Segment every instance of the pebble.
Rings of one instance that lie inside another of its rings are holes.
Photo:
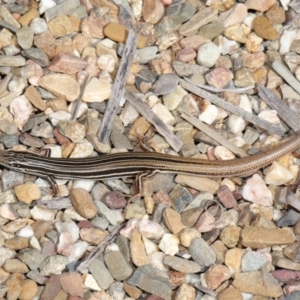
[[[202,66],[209,68],[214,66],[217,60],[219,59],[220,55],[220,50],[218,46],[214,43],[210,42],[208,43],[203,44],[205,45],[200,46],[197,52],[197,63]]]
[[[189,248],[189,252],[195,262],[202,266],[208,267],[214,264],[216,260],[216,255],[215,253],[207,243],[201,238],[194,238],[191,243],[190,247]]]
[[[112,84],[103,79],[92,78],[90,82],[87,84],[86,88],[82,97],[83,101],[88,102],[101,102],[109,98],[111,93]]]
[[[271,40],[271,41],[275,40],[279,37],[277,32],[276,29],[275,29],[267,18],[263,16],[259,16],[261,17],[256,17],[253,21],[253,28],[255,33],[260,37],[267,40]]]
[[[246,253],[242,260],[242,272],[246,272],[259,271],[267,262],[267,261],[264,255],[257,252],[251,251]]]
[[[97,213],[97,209],[94,203],[92,198],[88,192],[83,189],[78,188],[74,188],[76,189],[73,189],[70,195],[71,202],[75,209],[79,214],[85,218],[90,219],[94,218],[95,217]]]
[[[267,184],[280,185],[284,184],[288,182],[294,178],[294,175],[286,168],[277,162],[273,162],[271,166],[265,170],[265,181]]]
[[[265,206],[272,206],[273,204],[273,196],[271,192],[268,188],[263,180],[259,175],[255,174],[249,179],[248,179],[243,189],[243,190],[242,194],[244,199],[253,202],[253,203]]]
[[[220,265],[213,265],[215,266],[211,266],[205,273],[204,277],[207,285],[210,289],[214,290],[220,286],[222,282],[231,278],[231,274],[229,270],[226,266]]]
[[[265,271],[252,271],[254,272],[237,273],[233,282],[233,286],[242,292],[248,293],[260,296],[271,297],[279,297],[283,294],[280,286],[278,282],[274,278],[272,275]]]
[[[165,12],[165,8],[161,1],[157,0],[145,0],[143,4],[142,13],[143,17],[145,21],[150,23],[151,24],[155,24],[159,22],[159,21],[163,16]]]
[[[267,11],[273,6],[276,4],[276,0],[266,0],[259,2],[258,2],[254,0],[247,0],[245,3],[246,7],[249,9],[257,10],[261,12],[263,12]]]
[[[178,237],[173,234],[167,233],[165,233],[161,239],[160,244],[159,242],[159,247],[166,255],[170,255],[174,256],[179,250],[178,246],[180,241],[179,241]]]
[[[48,91],[52,93],[57,97],[62,96],[66,98],[66,100],[71,102],[75,101],[78,97],[80,92],[80,88],[79,85],[76,80],[69,75],[65,74],[50,74],[42,77],[39,81],[39,85]]]
[[[33,183],[29,182],[26,183],[21,185],[19,185],[14,187],[14,191],[16,196],[18,200],[27,204],[30,204],[32,201],[37,200],[41,198],[41,192],[38,186]]]
[[[174,270],[184,273],[197,273],[201,271],[201,266],[194,262],[174,256],[166,255],[163,260],[164,265],[165,264]]]

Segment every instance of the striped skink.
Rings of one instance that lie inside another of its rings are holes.
[[[158,170],[157,171],[162,172],[188,174],[209,177],[242,176],[253,173],[259,169],[271,164],[275,160],[295,150],[300,147],[300,134],[297,134],[268,151],[255,154],[250,156],[229,160],[210,160],[181,157],[151,152],[132,152],[103,155],[87,158],[59,158],[43,157],[29,152],[7,151],[0,151],[0,165],[6,168],[19,172],[26,173],[42,177],[48,180],[54,187],[55,183],[52,178],[63,179],[92,179],[96,180],[131,176],[139,173]]]

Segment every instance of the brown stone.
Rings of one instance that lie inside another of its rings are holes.
[[[134,299],[138,299],[142,294],[142,291],[138,288],[134,286],[130,285],[125,281],[123,283],[123,287],[125,291],[130,297]]]
[[[260,227],[246,226],[242,231],[242,242],[243,246],[248,247],[254,248],[254,249],[270,247],[276,245],[284,245],[293,243],[295,241],[295,237],[293,233],[290,229],[286,228],[280,228],[272,229]]]
[[[250,294],[263,296],[276,298],[281,296],[283,293],[281,287],[277,281],[272,275],[265,271],[253,271],[255,272],[236,273],[233,283],[233,286],[242,292],[250,293]]]
[[[60,276],[60,283],[63,290],[67,293],[73,296],[81,296],[83,295],[82,280],[80,274],[75,272],[67,272],[69,273],[65,273]]]
[[[11,300],[17,300],[21,294],[24,282],[24,277],[22,274],[18,273],[13,273],[8,279],[5,283],[5,285],[8,289],[7,293],[6,294],[6,298],[4,299]]]
[[[7,239],[4,244],[5,246],[6,247],[13,250],[18,250],[26,248],[30,247],[29,246],[29,240],[25,238],[21,237],[12,237],[14,238]]]
[[[197,207],[183,212],[181,214],[181,220],[184,226],[190,227],[194,226],[199,218],[203,211],[203,208],[201,207]]]
[[[147,256],[144,244],[142,240],[142,238],[141,234],[137,231],[135,230],[131,238],[130,245],[131,258],[133,263],[138,267],[144,265],[149,264],[149,260]]]
[[[285,17],[285,12],[284,8],[276,5],[275,5],[269,9],[266,13],[266,16],[272,24],[280,24],[284,23],[286,18]]]
[[[56,72],[67,74],[74,74],[85,68],[88,64],[86,61],[75,56],[66,54],[58,54],[52,61],[49,67],[49,70]]]
[[[160,0],[144,0],[143,3],[143,8],[142,12],[144,20],[149,23],[154,24],[158,23],[159,20],[163,17],[165,10],[164,6]]]
[[[231,287],[224,290],[219,293],[218,294],[216,299],[219,300],[233,300],[231,299],[238,300],[243,300],[243,298],[241,292],[236,289],[232,287]]]
[[[51,275],[40,295],[40,300],[51,300],[55,298],[56,296],[60,291],[61,290],[60,279],[58,275]]]
[[[31,85],[26,89],[25,94],[26,98],[28,98],[28,99],[32,104],[34,106],[40,110],[42,111],[46,110],[47,106],[45,102],[42,99],[39,93],[36,88],[32,85]]]
[[[83,19],[82,26],[82,34],[87,37],[93,38],[97,38],[101,39],[104,37],[103,30],[104,26],[108,23],[105,20],[96,16],[91,15]]]
[[[232,248],[236,246],[239,240],[241,232],[241,228],[237,226],[226,226],[222,231],[220,237],[221,241],[229,248]]]
[[[100,229],[90,228],[84,228],[80,230],[80,235],[81,239],[93,245],[98,245],[108,234],[108,232]]]
[[[22,291],[19,297],[19,300],[30,300],[34,298],[37,295],[38,291],[38,287],[36,282],[30,279],[26,279],[24,282],[22,289]]]
[[[73,31],[73,29],[71,21],[66,15],[59,15],[53,19],[48,23],[48,27],[50,31],[54,37],[59,37],[67,35],[72,33]]]
[[[267,18],[263,16],[259,16],[254,19],[252,25],[253,23],[253,28],[255,33],[260,37],[264,39],[273,41],[274,40],[278,39],[279,36],[276,30]]]
[[[252,9],[257,10],[263,12],[264,12],[268,10],[273,6],[276,4],[276,0],[259,0],[261,1],[253,0],[247,0],[245,4],[248,9]]]
[[[76,188],[78,189],[73,189],[70,195],[70,198],[75,210],[82,216],[87,219],[91,219],[95,217],[97,213],[97,209],[90,194],[85,190],[84,189]]]
[[[36,8],[32,8],[24,14],[19,18],[18,17],[18,22],[23,26],[29,26],[30,23],[33,19],[41,17],[37,9]]]
[[[49,231],[52,230],[53,226],[52,226],[51,222],[42,220],[36,220],[31,226],[34,232],[34,236],[38,239],[43,236]]]
[[[207,284],[208,288],[215,290],[216,288],[220,286],[222,282],[229,279],[231,276],[231,274],[229,270],[226,266],[222,265],[215,265],[213,266],[212,266],[206,271],[205,276],[205,280]]]
[[[170,208],[166,208],[164,211],[163,216],[165,223],[170,231],[175,234],[179,233],[183,228],[183,224],[181,222],[181,217],[179,213],[174,210]]]
[[[31,182],[27,182],[25,183],[14,187],[14,191],[16,196],[18,200],[27,204],[30,204],[32,201],[37,200],[41,198],[41,191],[37,185]]]

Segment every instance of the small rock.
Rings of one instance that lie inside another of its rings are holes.
[[[75,209],[79,214],[85,218],[90,219],[94,218],[95,217],[97,213],[97,209],[94,203],[92,198],[88,192],[82,189],[73,189],[70,195],[70,198],[73,205]]]
[[[267,11],[273,6],[276,4],[276,0],[265,0],[257,2],[256,0],[247,0],[245,3],[246,7],[249,9],[257,10],[258,11],[263,12]]]
[[[186,273],[198,273],[200,272],[202,268],[196,263],[195,262],[184,259],[174,256],[166,255],[164,259],[163,258],[163,263],[165,264],[174,270],[179,272]]]
[[[230,278],[231,278],[231,274],[229,270],[226,266],[220,265],[213,265],[215,266],[211,266],[205,273],[205,280],[208,287],[209,288],[213,290],[214,290],[221,285],[221,283]]]
[[[108,234],[108,232],[100,229],[90,228],[82,228],[80,231],[80,235],[81,239],[93,245],[97,245],[102,241],[103,241]]]
[[[109,288],[109,286],[113,283],[114,279],[111,274],[106,267],[103,262],[98,259],[95,259],[92,264],[89,265],[88,268],[92,275],[95,279],[100,287],[101,288],[105,290]]]
[[[181,217],[179,213],[174,210],[170,208],[166,208],[164,211],[163,215],[165,223],[170,231],[174,234],[176,234],[180,232],[183,228],[183,224],[181,222]]]
[[[253,203],[265,206],[272,206],[273,204],[273,196],[271,192],[267,187],[265,183],[262,178],[258,175],[254,174],[251,178],[247,180],[246,184],[244,185],[242,194],[244,199],[253,202]]]
[[[83,295],[82,282],[82,280],[80,274],[75,272],[67,272],[69,273],[65,273],[60,276],[60,282],[61,286],[64,291],[72,296],[79,296],[79,297]]]
[[[252,25],[253,23],[253,28],[255,33],[260,37],[264,39],[273,41],[274,40],[278,39],[279,36],[276,30],[267,18],[263,16],[259,16],[254,19]]]
[[[216,254],[202,238],[194,238],[189,248],[189,251],[194,261],[200,265],[200,266],[204,266],[208,267],[214,264],[216,260]]]
[[[28,182],[27,183],[14,187],[14,190],[15,194],[19,201],[23,202],[27,204],[30,204],[32,201],[37,200],[41,198],[41,192],[38,186],[37,187],[34,183]]]
[[[144,20],[149,23],[151,24],[155,24],[159,22],[159,20],[163,17],[165,10],[165,8],[161,1],[157,0],[144,0],[143,4],[143,8],[142,12]]]
[[[246,253],[242,260],[242,271],[245,272],[259,271],[267,262],[265,256],[257,252],[251,251]]]
[[[218,67],[213,70],[205,75],[206,80],[208,84],[217,88],[223,88],[233,79],[233,75],[231,71],[224,67]]]
[[[209,68],[214,66],[216,62],[220,56],[220,51],[219,47],[214,43],[210,42],[199,47],[197,54],[197,62],[198,64]]]
[[[169,233],[165,233],[162,238],[159,244],[159,248],[167,255],[173,255],[173,256],[179,251],[178,244],[179,246],[179,241],[178,237],[174,235]]]
[[[280,297],[283,293],[280,285],[272,275],[265,271],[253,271],[255,272],[237,273],[235,274],[235,278],[233,282],[233,286],[242,292],[268,297]]]
[[[22,300],[30,300],[34,298],[37,295],[38,291],[38,286],[36,282],[30,279],[25,279],[22,287],[22,291],[20,295],[19,294],[19,299]]]

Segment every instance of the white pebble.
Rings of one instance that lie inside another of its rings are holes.
[[[98,67],[102,70],[104,70],[110,73],[113,72],[116,66],[116,61],[114,56],[110,54],[102,54],[104,55],[100,55],[97,61]]]
[[[48,210],[48,209],[37,206],[34,206],[30,211],[30,213],[33,219],[36,220],[41,220],[53,222],[56,214],[58,212],[55,210]]]
[[[279,51],[281,55],[288,53],[290,51],[290,47],[292,43],[299,35],[299,34],[298,30],[284,30],[280,38],[280,49]]]
[[[89,245],[87,242],[83,241],[80,241],[74,244],[73,245],[73,250],[71,254],[68,258],[68,262],[78,261],[85,253]]]
[[[39,34],[43,32],[48,31],[48,27],[47,23],[44,19],[40,18],[36,18],[32,20],[30,24],[30,28],[33,30],[34,34]]]
[[[159,251],[159,249],[156,243],[155,243],[149,239],[143,236],[142,237],[142,238],[145,248],[147,255],[150,255],[151,253]]]
[[[165,258],[165,254],[162,252],[154,252],[148,256],[150,262],[152,266],[159,270],[163,272],[168,272],[169,270],[163,262],[164,258]]]
[[[26,225],[26,226],[22,228],[16,232],[16,236],[27,238],[32,237],[34,234],[32,227],[30,225]]]
[[[85,276],[85,280],[83,284],[84,288],[88,289],[88,290],[90,289],[96,291],[101,291],[101,289],[98,284],[94,277],[90,274],[86,274]]]
[[[155,105],[154,105],[152,109],[153,112],[165,123],[169,125],[173,125],[176,121],[172,114],[170,112],[167,108],[167,107],[160,103],[159,103]]]
[[[249,178],[244,186],[242,194],[243,198],[248,201],[252,202],[259,205],[266,206],[272,206],[273,204],[273,197],[271,192],[267,187],[265,183],[259,175],[255,174],[250,178]]]
[[[167,255],[172,255],[174,256],[179,250],[179,246],[178,248],[179,242],[180,242],[178,237],[176,235],[168,233],[165,233],[162,238],[159,244],[159,248]]]
[[[258,114],[258,118],[259,117],[271,123],[276,125],[280,124],[280,120],[278,116],[277,115],[277,111],[268,109],[266,109],[262,111]]]
[[[31,247],[40,251],[42,250],[38,240],[35,236],[32,236],[29,243]]]
[[[166,107],[171,111],[175,109],[176,109],[183,99],[184,96],[188,94],[181,86],[177,85],[174,91],[171,92],[164,95],[163,96],[163,102]]]
[[[230,151],[226,148],[222,146],[216,146],[214,150],[214,155],[215,155],[217,159],[222,160],[227,160],[234,159],[235,157],[235,155]]]
[[[73,184],[73,189],[78,188],[84,189],[85,190],[89,192],[90,192],[93,187],[95,184],[95,180],[91,180],[77,179],[79,180],[75,180]]]
[[[197,54],[197,62],[198,64],[209,68],[214,66],[216,62],[220,56],[220,51],[219,47],[215,44],[211,42],[209,42],[199,47]]]
[[[57,230],[60,234],[64,232],[67,232],[71,237],[73,242],[75,242],[78,240],[79,236],[79,229],[75,222],[71,221],[69,222],[57,222],[55,225]]]
[[[211,124],[215,121],[217,117],[219,112],[217,107],[214,105],[207,105],[204,110],[199,116],[199,120],[207,124]]]
[[[267,184],[280,185],[286,184],[288,182],[294,178],[294,175],[286,168],[277,162],[273,162],[273,163],[270,167],[266,169],[264,173],[265,175],[265,181]]]
[[[138,224],[138,229],[142,236],[151,239],[160,239],[165,233],[164,229],[163,229],[159,223],[150,220],[146,220],[142,219]]]
[[[50,120],[53,126],[55,126],[62,120],[71,120],[71,114],[65,111],[59,111],[49,114]]]
[[[75,147],[72,152],[70,156],[70,158],[83,158],[91,156],[91,155],[93,152],[94,148],[92,144],[88,141],[85,139],[84,138],[81,142],[77,143],[76,143]]]
[[[257,15],[253,13],[248,13],[248,14],[244,20],[243,19],[243,23],[247,26],[252,29],[253,28],[252,24],[253,20],[257,17]]]
[[[52,8],[52,7],[56,6],[56,2],[52,0],[41,0],[39,6],[39,13],[42,14],[48,9]]]

